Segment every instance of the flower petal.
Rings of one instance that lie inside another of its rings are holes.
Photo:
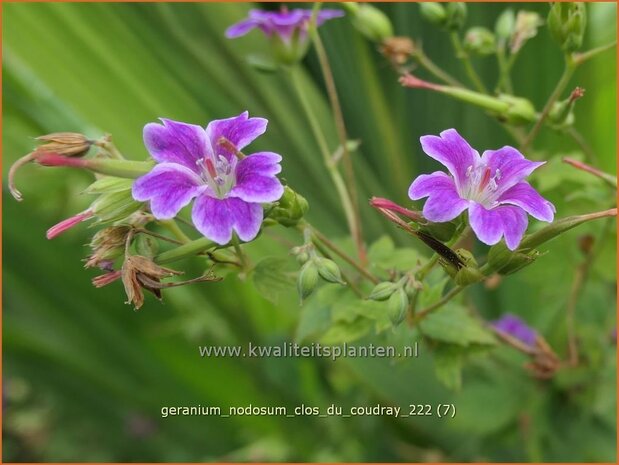
[[[531,347],[535,346],[537,335],[536,331],[528,326],[521,318],[509,313],[503,316],[498,320],[492,322],[492,326],[499,331],[500,331],[518,339],[527,345]]]
[[[248,202],[272,202],[277,200],[283,195],[284,189],[276,174],[282,170],[279,164],[281,160],[281,156],[272,152],[259,152],[246,157],[238,162],[236,169],[236,185],[230,192],[230,197],[237,197]]]
[[[526,230],[528,223],[526,212],[519,207],[511,206],[499,206],[488,210],[483,205],[476,203],[471,203],[469,210],[469,219],[471,227],[480,241],[488,245],[493,245],[499,242],[504,235],[507,246],[510,250],[515,250],[518,246]]]
[[[259,232],[263,217],[263,211],[261,205],[256,203],[249,203],[237,198],[218,199],[207,195],[197,197],[193,207],[192,216],[193,223],[200,232],[209,239],[221,245],[227,244],[231,240],[233,228],[237,233],[240,239],[246,242],[254,239]]]
[[[268,120],[255,117],[249,118],[247,111],[235,117],[213,121],[209,123],[206,129],[207,136],[216,155],[222,154],[229,159],[233,158],[235,154],[231,152],[224,146],[219,143],[220,139],[224,138],[235,146],[237,150],[241,150],[266,131]]]
[[[225,36],[228,38],[235,38],[240,37],[246,34],[251,30],[258,26],[259,26],[259,22],[254,19],[246,19],[230,26],[225,32]]]
[[[432,222],[443,222],[450,221],[462,213],[469,205],[469,201],[461,198],[456,189],[453,178],[442,172],[435,172],[429,175],[420,175],[412,184],[409,189],[409,197],[414,200],[429,196],[423,208],[423,214],[426,219]]]
[[[425,153],[445,166],[455,178],[456,185],[459,187],[466,185],[467,179],[466,173],[469,166],[475,167],[479,161],[479,155],[455,129],[449,129],[440,133],[440,136],[422,136],[420,139],[422,147]]]
[[[205,132],[203,128],[196,125],[173,121],[168,119],[161,118],[163,125],[155,123],[150,123],[145,126],[143,132],[144,143],[152,157],[159,163],[177,163],[183,165],[192,170],[199,172],[195,162],[200,158],[205,156],[208,149],[208,140]]]
[[[535,218],[542,221],[552,222],[554,218],[555,209],[554,205],[545,199],[528,183],[523,181],[516,184],[503,193],[497,201],[501,204],[510,204],[521,208]]]
[[[150,207],[154,217],[158,219],[171,219],[185,206],[190,202],[192,198],[199,194],[203,188],[200,179],[194,172],[182,165],[171,163],[162,163],[157,165],[147,174],[137,179],[134,183],[132,189],[132,195],[136,201],[150,201]]]
[[[497,194],[504,192],[528,176],[536,169],[546,162],[536,162],[528,160],[519,151],[509,146],[505,146],[497,150],[488,150],[483,153],[481,159],[482,163],[488,168],[493,175],[499,170],[499,176],[495,178],[497,185]]]

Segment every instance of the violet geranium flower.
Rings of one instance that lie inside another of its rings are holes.
[[[149,173],[136,180],[133,186],[133,197],[139,201],[149,201],[153,216],[158,219],[171,219],[193,199],[192,220],[197,230],[209,239],[222,245],[231,241],[233,229],[240,239],[247,242],[255,238],[259,231],[263,218],[263,209],[261,203],[274,202],[282,196],[284,188],[276,176],[281,170],[281,156],[272,152],[259,152],[244,157],[239,151],[265,132],[268,120],[261,118],[249,118],[246,111],[238,116],[210,122],[206,128],[162,118],[163,125],[149,122],[144,128],[144,143],[157,164]]]
[[[526,324],[523,320],[516,316],[508,313],[501,317],[500,319],[493,322],[490,324],[498,331],[504,333],[519,340],[529,347],[534,347],[536,344],[537,336],[537,332]]]
[[[225,33],[227,38],[236,38],[244,35],[254,28],[259,28],[266,36],[270,37],[275,34],[281,38],[284,42],[290,43],[296,32],[301,39],[305,38],[312,15],[312,10],[306,9],[294,9],[290,10],[284,9],[280,11],[266,11],[253,9],[249,11],[248,18],[233,25],[228,28]],[[323,9],[318,12],[315,23],[319,26],[328,20],[344,16],[343,11],[332,9]]]
[[[528,224],[527,213],[540,221],[553,222],[555,210],[553,205],[545,199],[524,179],[545,162],[535,162],[528,160],[513,147],[505,146],[497,150],[487,150],[480,156],[455,129],[444,130],[439,136],[421,136],[421,144],[424,152],[445,166],[450,174],[439,171],[416,178],[409,189],[409,197],[414,200],[428,197],[423,209],[424,216],[431,222],[446,222],[452,220],[468,209],[470,226],[481,241],[489,245],[497,244],[504,236],[507,247],[514,251],[520,243]]]

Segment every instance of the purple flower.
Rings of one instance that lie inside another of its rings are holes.
[[[265,132],[268,120],[261,118],[249,118],[246,111],[236,117],[210,122],[206,128],[162,118],[163,125],[149,122],[144,129],[144,142],[151,156],[158,162],[152,171],[136,180],[133,186],[133,197],[139,201],[149,201],[153,216],[158,219],[171,219],[195,197],[192,213],[192,220],[198,231],[211,240],[222,245],[231,241],[233,229],[242,241],[251,241],[258,234],[263,218],[263,210],[261,203],[276,201],[283,195],[283,186],[275,175],[281,171],[281,156],[272,152],[259,152],[243,157],[239,151]]]
[[[529,161],[515,148],[508,146],[495,150],[487,150],[480,156],[455,129],[444,130],[439,136],[423,136],[420,140],[424,152],[445,166],[450,174],[438,171],[428,175],[420,175],[409,188],[409,197],[414,200],[428,197],[423,209],[424,216],[431,222],[446,222],[452,220],[468,209],[470,225],[479,239],[487,245],[497,244],[503,236],[509,250],[516,250],[528,225],[527,213],[540,221],[553,222],[555,207],[545,199],[528,183],[524,179],[545,162],[537,162]]]
[[[525,322],[515,315],[507,313],[499,319],[490,324],[498,331],[504,333],[519,340],[528,346],[533,347],[536,345],[537,336],[537,332],[528,326]]]
[[[300,39],[304,39],[307,34],[308,27],[312,16],[312,10],[304,9],[297,9],[289,10],[285,9],[275,12],[252,9],[249,13],[248,18],[233,25],[228,28],[225,33],[227,38],[236,38],[244,35],[254,28],[259,28],[263,33],[269,37],[275,34],[281,38],[284,42],[289,43],[292,41],[294,35],[298,32]],[[316,22],[318,26],[322,25],[325,21],[344,16],[343,12],[339,10],[329,9],[319,10],[317,15]]]

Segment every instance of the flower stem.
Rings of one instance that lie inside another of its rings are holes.
[[[474,86],[479,92],[484,93],[488,93],[487,89],[481,80],[479,76],[472,65],[468,53],[463,49],[460,38],[457,32],[450,32],[450,37],[455,51],[457,56],[462,62],[465,68],[467,75]]]
[[[413,56],[418,62],[421,66],[437,78],[442,81],[452,86],[457,87],[464,87],[464,85],[450,75],[437,65],[428,57],[420,46],[414,52]]]
[[[577,66],[593,58],[599,54],[604,52],[618,45],[616,40],[609,43],[587,51],[582,53],[575,54],[573,57],[574,61]]]
[[[291,80],[309,124],[320,149],[327,170],[332,179],[341,202],[348,225],[350,231],[353,237],[357,237],[356,232],[356,221],[354,212],[355,210],[346,185],[342,177],[335,164],[333,163],[326,139],[304,91],[301,81],[301,72],[300,68],[296,67],[291,70]]]
[[[575,62],[570,55],[566,55],[565,60],[565,69],[555,88],[546,103],[542,112],[531,130],[520,147],[520,151],[525,152],[529,148],[536,137],[549,114],[554,104],[561,96],[568,84],[576,68]]]
[[[191,239],[182,231],[177,222],[173,219],[169,220],[159,220],[158,223],[172,233],[180,242],[180,243],[185,244],[191,242]]]
[[[415,323],[417,323],[424,318],[429,314],[435,311],[440,308],[451,300],[461,292],[465,289],[465,286],[457,286],[452,289],[444,296],[438,301],[422,310],[416,313],[414,320]]]
[[[203,236],[202,238],[189,242],[166,252],[163,252],[155,257],[154,261],[160,264],[166,264],[195,255],[208,249],[217,247],[217,244]]]
[[[348,147],[348,138],[342,110],[339,100],[332,71],[327,54],[319,34],[317,28],[313,28],[311,33],[315,48],[319,61],[325,83],[333,114],[340,143],[344,168],[344,173],[352,207],[352,216],[351,231],[357,250],[359,259],[363,265],[367,262],[366,250],[363,241],[355,177],[351,156]]]

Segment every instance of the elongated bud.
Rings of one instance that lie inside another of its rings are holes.
[[[337,264],[333,261],[329,259],[322,257],[316,257],[315,260],[319,275],[326,281],[331,283],[346,284],[342,279],[341,272]]]
[[[313,260],[310,260],[304,264],[299,273],[297,280],[297,288],[300,298],[301,302],[311,294],[314,290],[318,282],[318,277],[319,277],[317,265]]]
[[[481,55],[487,55],[495,53],[496,49],[496,42],[494,34],[489,29],[482,27],[473,27],[467,31],[464,37],[464,46],[465,50],[471,53]]]
[[[308,250],[308,245],[306,245],[299,247],[295,247],[290,251],[292,255],[294,255],[298,263],[302,265],[306,263],[310,258],[309,249]]]
[[[425,223],[426,221],[420,212],[414,211],[401,206],[392,201],[388,199],[377,197],[372,197],[370,200],[370,205],[375,208],[380,210],[384,210],[399,214],[409,219],[414,222],[421,223]]]
[[[66,219],[48,229],[46,235],[47,239],[52,239],[82,222],[89,219],[93,216],[93,212],[91,210],[87,210],[74,216]]]
[[[617,216],[617,208],[607,210],[588,214],[567,217],[556,221],[538,231],[524,237],[518,250],[526,250],[538,247],[540,245],[575,227],[592,220],[608,217]]]
[[[527,251],[511,251],[507,248],[506,244],[502,241],[491,247],[488,256],[488,265],[491,271],[497,272],[501,275],[506,275],[514,273],[531,264],[539,257],[540,253],[535,249]]]
[[[495,33],[498,39],[505,41],[509,40],[512,36],[515,26],[515,16],[514,12],[511,8],[507,8],[509,9],[504,10],[498,18],[495,24]]]
[[[467,8],[465,2],[449,2],[445,7],[446,17],[446,21],[445,26],[450,30],[455,31],[461,29],[464,25],[466,21],[467,13]]]
[[[141,208],[142,204],[134,200],[130,190],[119,191],[103,194],[91,204],[91,209],[100,222],[107,222],[116,221],[127,218]]]
[[[584,35],[586,28],[586,8],[584,3],[580,2],[556,2],[552,4],[547,20],[549,30],[553,38],[565,52],[571,53],[577,50],[582,46]]]
[[[510,43],[511,53],[516,54],[523,47],[526,42],[537,35],[538,28],[543,24],[542,18],[537,13],[528,11],[519,11],[516,17],[514,28]]]
[[[419,4],[420,12],[423,18],[429,22],[433,24],[441,27],[445,25],[447,20],[447,14],[444,7],[440,3],[436,2],[424,2]]]
[[[349,13],[353,26],[363,35],[368,39],[375,42],[381,42],[393,36],[393,28],[390,20],[381,10],[368,3],[363,3],[343,2],[342,5]]]
[[[268,217],[282,225],[288,227],[296,226],[309,209],[309,205],[306,199],[288,186],[285,186],[283,195],[269,212]]]
[[[397,283],[389,282],[381,282],[375,286],[368,297],[369,300],[379,301],[383,301],[388,299],[399,287]]]
[[[400,324],[405,318],[409,305],[409,300],[407,294],[403,288],[398,288],[389,298],[387,304],[388,311],[389,317],[393,325],[396,326]]]

